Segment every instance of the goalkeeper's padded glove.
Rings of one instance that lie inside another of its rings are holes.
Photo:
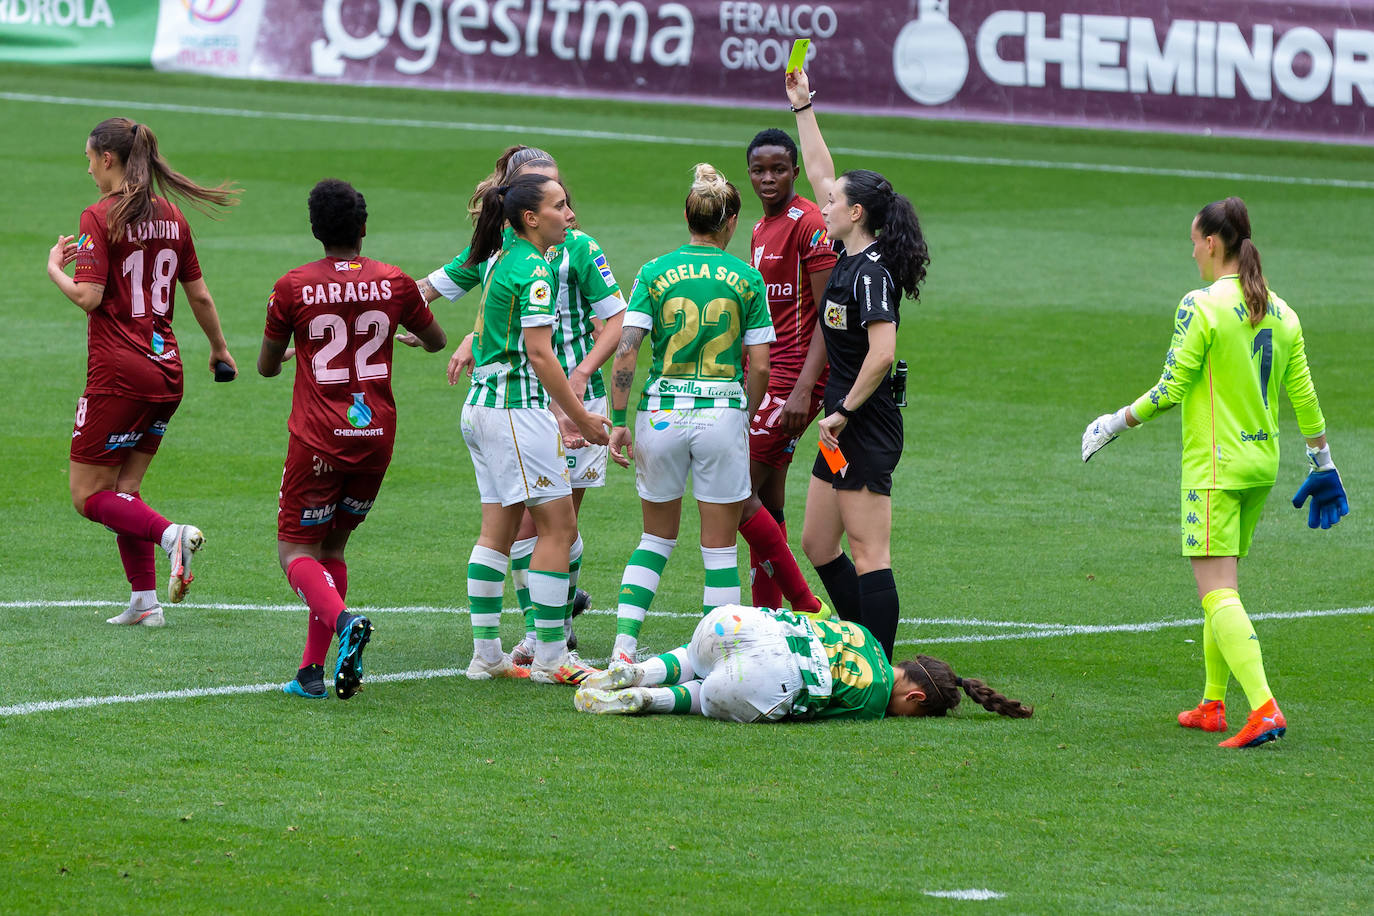
[[[1082,438],[1082,459],[1085,463],[1098,451],[1117,438],[1118,434],[1129,428],[1126,419],[1130,407],[1126,406],[1112,414],[1103,414],[1087,426]]]
[[[1329,529],[1339,522],[1341,517],[1349,513],[1348,500],[1339,474],[1331,460],[1329,446],[1324,446],[1320,449],[1307,448],[1307,453],[1312,469],[1292,499],[1295,508],[1300,508],[1310,496],[1308,524],[1310,528]]]

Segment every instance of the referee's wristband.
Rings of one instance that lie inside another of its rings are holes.
[[[842,401],[837,404],[836,412],[847,419],[851,418],[856,415],[857,411],[848,409]]]
[[[793,106],[791,107],[791,111],[795,113],[799,113],[812,108],[813,104],[810,100],[804,105],[799,107]]]
[[[613,427],[623,427],[627,425],[627,414],[628,408],[620,409],[611,408],[611,421]]]

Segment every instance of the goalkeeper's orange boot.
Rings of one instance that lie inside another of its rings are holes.
[[[1251,712],[1244,726],[1236,735],[1219,743],[1219,747],[1238,748],[1256,747],[1284,736],[1286,732],[1286,720],[1274,701],[1271,697],[1265,704]]]
[[[1221,700],[1204,700],[1195,708],[1178,713],[1178,723],[1185,728],[1195,728],[1210,732],[1221,732],[1227,729],[1224,704]]]

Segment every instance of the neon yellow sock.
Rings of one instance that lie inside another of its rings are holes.
[[[1204,621],[1203,630],[1203,643],[1205,675],[1204,701],[1224,701],[1230,675],[1230,670],[1217,642],[1210,616],[1206,616]]]
[[[1217,589],[1204,596],[1202,602],[1206,621],[1211,626],[1216,644],[1224,660],[1244,690],[1252,710],[1257,709],[1273,697],[1266,680],[1259,641],[1237,592],[1233,589]]]

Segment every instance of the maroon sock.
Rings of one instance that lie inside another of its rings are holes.
[[[169,521],[144,503],[136,495],[118,493],[113,490],[104,490],[91,495],[84,504],[83,513],[88,519],[104,525],[116,533],[159,544],[163,533],[171,525]]]
[[[319,561],[309,557],[298,557],[290,563],[286,572],[289,584],[305,602],[310,610],[311,616],[316,619],[332,633],[339,616],[345,609],[345,604],[333,585],[331,585],[324,566]]]
[[[739,530],[751,548],[751,556],[757,557],[760,562],[771,565],[774,582],[795,611],[814,611],[819,609],[821,603],[811,592],[801,573],[778,524],[770,512],[763,508],[741,525]]]
[[[783,594],[773,577],[771,565],[765,565],[765,561],[756,552],[751,545],[749,551],[749,559],[751,574],[751,599],[754,607],[777,608],[783,604]]]
[[[306,640],[302,656],[301,667],[305,667],[309,665],[319,665],[323,666],[329,649],[332,644],[334,635],[333,629],[322,622],[313,611],[308,613],[308,620]]]
[[[322,565],[334,580],[334,586],[341,599],[346,601],[348,588],[348,574],[346,562],[342,559],[331,558],[322,561]]]
[[[132,591],[136,592],[153,590],[157,588],[154,546],[152,542],[127,535],[118,535],[116,539],[121,559]]]

